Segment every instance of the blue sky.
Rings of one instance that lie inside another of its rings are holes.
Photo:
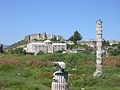
[[[111,40],[120,40],[120,0],[0,0],[0,43],[7,44],[11,44],[23,39],[25,35],[44,32],[45,32],[53,34],[52,33],[64,36],[65,38],[69,38],[73,33],[76,29],[77,30],[82,34],[84,40],[89,39],[95,39],[96,37],[96,32],[95,28],[96,21],[100,18],[102,19],[103,23],[103,36],[106,40],[110,39]]]

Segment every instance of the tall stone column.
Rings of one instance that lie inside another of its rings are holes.
[[[96,48],[97,46],[96,55],[96,70],[93,75],[93,77],[98,77],[102,75],[103,74],[102,63],[102,40],[103,42],[102,35],[102,22],[100,18],[96,23]]]
[[[54,66],[56,66],[57,70],[53,75],[53,79],[52,86],[51,90],[69,90],[68,87],[67,78],[68,80],[68,73],[64,71],[65,65],[65,63],[63,62],[54,62]]]

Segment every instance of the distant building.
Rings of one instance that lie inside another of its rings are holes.
[[[66,51],[67,49],[67,44],[65,43],[53,43],[49,40],[47,40],[43,42],[36,42],[28,43],[26,48],[23,48],[27,51],[25,52],[35,53],[39,53],[37,52],[41,51],[45,53],[53,53],[59,51]]]
[[[94,48],[95,46],[96,48],[96,40],[92,39],[88,40],[84,40],[83,42],[83,40],[81,41],[76,42],[81,45],[86,45]],[[107,43],[108,41],[110,46],[111,46],[115,44],[119,44],[120,42],[119,40],[107,40]],[[104,42],[104,39],[103,40]]]
[[[70,45],[74,45],[74,42],[72,41],[66,41],[66,43]]]
[[[61,36],[59,35],[49,34],[43,33],[39,33],[37,34],[33,34],[25,36],[25,41],[32,42],[36,40],[54,40],[54,39],[59,41],[63,41],[65,39]]]
[[[108,40],[108,41],[110,45],[119,44],[120,42],[120,41],[116,40]]]
[[[86,45],[90,47],[95,48],[96,46],[96,40],[92,39],[88,40],[84,40],[83,42],[83,40],[81,41],[76,42],[81,45]]]

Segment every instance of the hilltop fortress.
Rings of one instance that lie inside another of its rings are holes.
[[[32,34],[25,36],[25,39],[23,40],[30,42],[37,41],[39,41],[42,40],[40,41],[45,40],[52,40],[63,41],[64,40],[63,36],[51,34],[43,33],[39,33],[37,34]]]

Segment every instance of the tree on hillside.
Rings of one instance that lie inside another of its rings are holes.
[[[3,53],[3,44],[1,44],[0,47],[0,53]]]
[[[78,40],[82,40],[82,35],[76,30],[73,35],[69,38],[69,40],[73,41],[76,46]]]

